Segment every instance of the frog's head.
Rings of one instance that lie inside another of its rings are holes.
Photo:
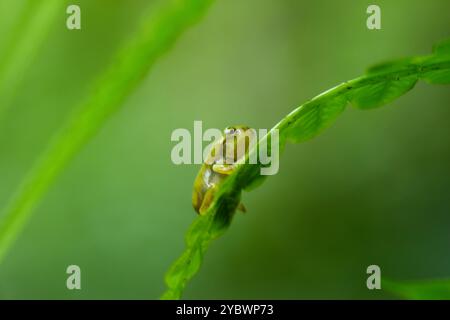
[[[248,126],[244,125],[236,125],[225,128],[224,133],[224,144],[225,148],[226,160],[229,161],[235,162],[242,157],[246,155],[244,154],[249,151],[249,147],[253,145],[256,141],[256,131]]]

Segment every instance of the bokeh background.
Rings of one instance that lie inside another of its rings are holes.
[[[157,299],[164,290],[163,274],[184,248],[184,233],[196,215],[191,206],[191,189],[199,165],[176,166],[170,161],[171,133],[175,128],[192,128],[194,120],[203,120],[205,129],[243,123],[256,128],[270,128],[299,104],[338,83],[359,76],[371,64],[402,56],[429,54],[432,44],[450,36],[449,0],[417,1],[217,0],[201,22],[188,30],[159,62],[121,108],[72,162],[55,183],[0,266],[0,298],[5,299]],[[332,127],[308,143],[288,146],[281,160],[280,171],[259,188],[242,196],[249,213],[237,214],[229,231],[211,245],[199,274],[186,288],[185,298],[368,299],[393,298],[387,291],[369,291],[366,287],[367,265],[379,264],[383,275],[392,279],[429,279],[450,277],[450,130],[449,87],[419,83],[414,90],[384,108],[366,111],[348,108]],[[49,140],[77,104],[85,98],[93,80],[107,66],[115,51],[131,36],[143,14],[156,1],[142,0],[74,0],[82,9],[82,31],[68,31],[65,26],[65,9],[59,14],[37,55],[32,58],[11,106],[0,121],[0,203],[2,208]],[[27,1],[0,0],[0,53],[8,49],[8,37]],[[382,6],[382,30],[372,32],[366,28],[366,7],[372,3]],[[82,291],[66,290],[66,267],[72,263],[82,267]]]

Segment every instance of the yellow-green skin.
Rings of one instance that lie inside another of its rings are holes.
[[[245,138],[254,133],[248,126],[238,125],[240,126],[227,127],[224,131],[224,136],[214,145],[208,158],[204,162],[194,182],[192,201],[193,206],[197,213],[203,215],[209,208],[214,198],[215,193],[220,182],[227,178],[235,169],[237,160],[246,155],[244,154],[237,154],[238,150],[237,146],[241,143],[246,143]],[[234,144],[233,148],[226,147],[232,143]],[[240,208],[243,212],[245,209],[241,203]]]

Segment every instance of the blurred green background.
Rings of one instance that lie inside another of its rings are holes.
[[[60,177],[34,214],[0,267],[0,299],[158,298],[165,288],[163,278],[167,269],[184,249],[184,233],[196,215],[191,206],[192,183],[199,165],[175,166],[170,159],[172,131],[177,128],[192,128],[194,120],[202,120],[205,129],[243,123],[256,128],[269,128],[302,102],[341,82],[361,75],[366,67],[383,60],[412,55],[429,54],[432,44],[450,36],[450,2],[446,0],[423,1],[217,0],[202,21],[187,31],[157,64],[119,112],[114,115]],[[373,299],[394,297],[384,291],[369,291],[366,287],[367,265],[379,264],[383,275],[395,279],[422,279],[450,277],[450,140],[450,91],[448,87],[419,83],[413,91],[386,107],[369,111],[347,110],[330,129],[308,143],[288,146],[281,160],[279,174],[268,179],[263,186],[242,196],[249,213],[237,214],[229,231],[211,245],[199,274],[187,287],[184,298],[288,298],[356,298]],[[75,106],[86,97],[91,83],[106,66],[123,41],[131,36],[143,14],[156,1],[140,0],[74,0],[82,9],[82,31],[68,31],[65,26],[65,6],[58,16],[38,54],[33,57],[8,112],[0,120],[0,205],[4,206],[41,151]],[[9,36],[26,1],[0,0],[0,53],[7,49]],[[80,265],[82,273],[82,291],[66,290],[66,267],[71,264]],[[366,7],[371,4],[381,5],[382,30],[372,32],[366,28]]]

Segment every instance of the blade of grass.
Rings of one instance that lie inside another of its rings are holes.
[[[198,21],[212,2],[212,0],[172,0],[165,1],[163,6],[156,12],[150,12],[143,24],[135,35],[114,58],[110,66],[98,80],[86,101],[80,105],[70,117],[60,132],[56,134],[48,147],[39,158],[36,164],[25,178],[12,200],[3,213],[0,228],[0,262],[30,216],[33,210],[42,198],[57,176],[80,149],[96,132],[109,116],[120,107],[122,103],[129,94],[140,82],[150,68],[164,52],[168,50],[175,41],[186,28]]]
[[[9,39],[5,50],[2,54],[0,61],[0,120],[9,106],[18,90],[21,81],[24,75],[45,39],[52,25],[56,21],[57,13],[64,14],[63,7],[66,1],[58,0],[35,0],[27,2],[23,10]]]
[[[382,64],[369,69],[365,75],[337,86],[319,95],[300,106],[283,119],[264,137],[257,144],[250,152],[258,153],[258,145],[265,141],[270,144],[272,132],[277,129],[279,133],[280,150],[284,149],[286,142],[298,143],[313,138],[332,123],[345,108],[348,103],[359,109],[367,109],[379,107],[390,102],[411,90],[419,79],[432,83],[450,84],[450,39],[440,44],[436,45],[432,55],[423,57],[415,57]],[[212,240],[223,234],[230,224],[237,206],[239,204],[242,190],[248,190],[260,185],[264,177],[260,175],[261,164],[252,165],[247,162],[241,165],[226,179],[221,183],[212,203],[205,215],[199,216],[193,222],[186,235],[186,249],[170,268],[165,277],[167,288],[166,292],[162,295],[161,299],[179,299],[187,283],[199,270],[205,253]]]
[[[382,288],[394,294],[399,297],[406,299],[419,300],[423,300],[450,299],[450,279],[423,280],[415,281],[397,281],[382,279]]]

